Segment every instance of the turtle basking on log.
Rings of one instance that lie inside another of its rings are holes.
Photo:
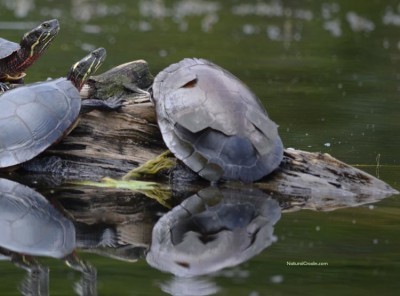
[[[30,67],[42,54],[51,43],[59,31],[60,26],[57,19],[46,21],[25,34],[19,44],[2,38],[0,38],[0,90],[4,91],[8,89],[7,82],[17,83],[21,82],[23,77],[27,74],[23,72]]]
[[[158,123],[165,143],[174,155],[202,177],[210,181],[227,180],[239,180],[245,182],[253,182],[269,174],[279,166],[283,157],[283,145],[277,130],[277,126],[268,116],[263,106],[257,98],[240,80],[224,69],[204,59],[184,59],[178,63],[170,65],[156,76],[153,86],[153,94],[152,99],[155,105]]]
[[[105,176],[120,178],[131,170],[159,156],[166,148],[157,124],[154,107],[150,100],[150,94],[145,97],[140,93],[130,92],[119,93],[125,102],[119,111],[111,116],[98,110],[82,115],[78,126],[61,142],[52,146],[33,160],[24,163],[20,169],[26,172],[32,172],[48,174],[58,178],[57,182],[86,179],[96,181]],[[337,160],[327,154],[315,153],[297,150],[285,149],[282,161],[272,174],[257,181],[253,186],[272,192],[281,192],[303,198],[314,196],[321,198],[329,198],[340,197],[353,198],[359,196],[363,198],[370,195],[377,197],[385,197],[399,192],[384,182],[358,169]],[[196,188],[210,185],[179,161],[167,170],[160,171],[156,176],[162,180],[167,180],[172,187]],[[143,81],[151,81],[152,77],[146,62],[141,60],[130,62],[129,68],[137,73],[130,76],[130,83],[134,84],[140,88],[145,89],[150,85],[143,86]],[[96,89],[96,94],[103,89],[102,80],[111,81],[109,76],[101,74],[95,77],[102,79],[92,80],[91,86],[86,85],[82,88],[87,96],[87,87]],[[124,74],[123,67],[115,67],[111,73],[117,77]]]
[[[75,127],[83,105],[86,109],[101,108],[112,109],[121,107],[118,102],[109,102],[100,100],[82,101],[79,92],[89,75],[95,72],[105,59],[107,53],[103,47],[95,50],[71,67],[67,77],[27,85],[8,91],[1,96],[0,103],[0,125],[2,129],[0,136],[0,168],[5,168],[17,165],[33,158],[67,134]]]

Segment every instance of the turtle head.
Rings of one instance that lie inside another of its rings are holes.
[[[106,50],[103,48],[98,48],[72,66],[66,78],[71,81],[75,86],[79,90],[80,90],[90,75],[94,74],[104,61],[106,57]]]
[[[27,52],[28,56],[32,58],[38,57],[50,44],[59,31],[59,23],[57,19],[46,21],[41,24],[24,35],[20,43],[22,49]]]

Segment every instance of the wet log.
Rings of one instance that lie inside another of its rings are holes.
[[[45,173],[59,176],[64,180],[98,180],[105,176],[119,178],[132,169],[157,156],[167,149],[163,142],[156,120],[155,112],[148,93],[141,91],[150,88],[153,78],[145,61],[139,60],[116,67],[100,75],[91,77],[81,92],[83,98],[111,99],[124,99],[124,104],[117,112],[95,111],[82,115],[78,125],[68,136],[33,160],[24,164],[21,169],[27,172]],[[326,154],[308,152],[290,149],[286,149],[284,158],[278,170],[253,185],[267,191],[286,195],[314,199],[305,207],[318,208],[318,200],[336,198],[335,206],[339,199],[343,199],[344,205],[349,203],[349,199],[365,199],[367,196],[382,197],[399,193],[384,182],[358,169],[344,163]],[[192,194],[199,187],[209,186],[208,184],[178,161],[173,168],[163,172],[157,176],[173,185],[187,186]]]

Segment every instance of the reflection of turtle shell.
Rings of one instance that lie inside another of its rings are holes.
[[[14,252],[31,255],[61,258],[67,255],[73,251],[75,247],[75,229],[73,223],[67,219],[52,206],[43,196],[26,186],[4,179],[0,179],[0,247]]]
[[[146,258],[149,264],[161,270],[170,272],[179,276],[192,276],[209,273],[227,267],[236,265],[249,259],[260,252],[274,241],[273,226],[280,218],[281,212],[278,202],[270,198],[259,190],[251,189],[218,189],[210,187],[185,200],[182,204],[176,207],[160,219],[153,229],[151,246]]]

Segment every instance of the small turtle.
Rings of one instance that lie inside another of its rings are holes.
[[[52,20],[46,21],[25,34],[19,44],[0,38],[0,90],[4,91],[8,89],[6,82],[20,82],[25,75],[24,71],[29,67],[40,57],[43,52],[52,42],[59,30],[59,24],[58,20],[54,19]]]
[[[157,120],[165,143],[175,156],[182,161],[190,168],[204,178],[211,181],[222,179],[250,182],[258,180],[270,173],[278,167],[283,157],[283,146],[277,130],[277,126],[268,116],[262,105],[257,98],[240,80],[224,69],[204,59],[184,59],[178,63],[170,65],[156,76],[154,81],[152,99],[156,108]]]
[[[0,139],[0,169],[20,164],[33,158],[66,135],[75,127],[83,104],[87,112],[94,108],[116,109],[120,107],[120,102],[113,101],[109,102],[98,100],[82,101],[79,91],[91,73],[95,72],[105,59],[106,53],[105,48],[98,48],[72,66],[66,78],[61,78],[27,85],[6,92],[0,98],[0,124],[1,128]]]
[[[119,98],[135,93],[148,97],[149,93],[144,90],[149,88],[153,82],[154,77],[150,74],[147,62],[143,60],[138,60],[136,61],[128,62],[113,68],[97,76],[90,76],[81,92],[82,97],[93,97],[104,100],[112,97]]]

